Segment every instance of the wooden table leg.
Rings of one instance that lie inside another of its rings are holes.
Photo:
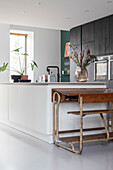
[[[83,105],[82,100],[83,100],[81,96],[80,99],[80,151],[79,151],[81,154],[83,147]]]
[[[56,91],[53,95],[53,140],[56,145],[68,150],[73,152],[77,154],[81,154],[83,147],[83,108],[82,97],[80,97],[80,147],[79,151],[75,150],[74,146],[75,145],[71,142],[67,144],[70,144],[72,148],[70,148],[66,146],[65,146],[62,144],[57,142],[56,139],[59,141],[60,141],[59,132],[59,111],[60,97],[60,93],[59,95]],[[55,98],[55,96],[57,96],[57,100],[58,99],[56,103]],[[56,109],[56,111],[55,110],[55,103],[57,104]],[[55,114],[55,112],[56,113],[56,117]],[[56,128],[55,126],[56,124]]]
[[[109,140],[109,131],[105,121],[102,113],[100,113],[101,118],[103,123],[106,130],[107,136],[107,140]]]
[[[113,132],[113,114],[111,114],[111,129]],[[112,103],[112,110],[113,108],[113,101]]]
[[[109,112],[107,115],[107,125],[108,131],[110,126],[109,123]],[[107,110],[110,110],[110,105],[108,101],[107,106]]]
[[[55,102],[56,104],[55,99],[55,93],[53,96],[53,141],[55,144]]]
[[[55,137],[57,134],[57,138],[59,141],[59,106],[60,100],[60,96],[56,91],[53,95],[53,141],[56,145],[56,141]],[[57,103],[56,110],[56,119],[55,116],[55,104]],[[55,100],[55,96],[57,96],[57,102]]]

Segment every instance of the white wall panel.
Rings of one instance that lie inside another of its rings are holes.
[[[8,117],[9,115],[8,116],[9,110],[9,102],[8,104],[9,100],[9,86],[7,85],[0,85],[0,120],[5,121],[9,120],[8,119]]]
[[[47,120],[46,115],[47,117],[47,98],[48,100],[47,93],[47,86],[33,86],[35,87],[29,86],[17,86],[13,85],[9,87],[9,121],[21,126],[27,128],[38,131],[42,133],[46,133],[47,129],[46,125]]]
[[[3,62],[8,62],[9,64],[10,60],[10,55],[9,50],[10,52],[9,48],[10,50],[10,25],[6,24],[0,24],[0,66],[2,66]],[[8,82],[9,80],[9,72],[8,70],[2,73],[1,71],[0,74],[0,82]]]

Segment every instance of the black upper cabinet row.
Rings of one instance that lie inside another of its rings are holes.
[[[72,29],[71,28],[70,36],[70,40],[71,44],[76,45],[80,45],[81,43],[81,26],[77,27],[76,27]]]
[[[85,49],[86,46],[88,45],[90,49],[92,55],[93,53],[94,55],[94,22],[93,22],[86,24],[82,26],[82,50]]]
[[[70,40],[73,45],[81,45],[81,37],[82,39],[82,43],[88,43],[86,42],[94,41],[94,23],[92,22],[93,23],[86,24],[81,27],[81,26],[73,28],[72,30],[71,28],[70,36]],[[82,34],[81,32],[82,30]]]
[[[93,22],[86,24],[82,26],[82,42],[83,44],[86,43],[94,41],[94,22]]]
[[[113,15],[111,16],[110,17],[110,53],[113,54]]]
[[[109,41],[110,43],[109,38],[110,38],[109,23],[109,17],[95,21],[95,55],[105,55],[110,53],[110,45]]]
[[[82,44],[82,49],[87,45],[91,46],[91,51],[95,53],[92,54],[99,55],[97,56],[102,55],[113,54],[113,14],[112,16],[103,18],[93,22],[91,22],[87,24],[71,29],[70,34],[70,42],[75,45]],[[81,35],[82,37],[82,43],[81,40]],[[82,33],[81,31],[82,29]],[[93,47],[92,45],[93,43]]]

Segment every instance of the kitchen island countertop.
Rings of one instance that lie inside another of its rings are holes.
[[[8,83],[2,82],[4,83],[0,83],[0,85],[36,85],[34,86],[41,85],[106,85],[106,83],[104,82],[44,82],[30,83],[25,83],[27,82],[21,83]]]

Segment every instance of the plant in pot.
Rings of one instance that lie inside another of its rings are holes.
[[[22,55],[24,58],[29,55],[26,53],[21,53],[20,55],[20,49],[23,47],[19,48],[18,48],[12,51],[13,52],[14,52],[16,53],[14,54],[18,56],[19,64],[19,69],[14,68],[10,68],[12,69],[10,70],[14,72],[18,74],[16,75],[11,75],[11,78],[15,81],[13,82],[27,81],[28,81],[28,75],[25,74],[26,69],[29,67],[31,67],[32,72],[36,66],[37,69],[38,67],[37,63],[33,60],[31,60],[31,61],[28,65],[24,66],[26,65],[22,64],[21,59]],[[30,79],[29,82],[31,81]]]

